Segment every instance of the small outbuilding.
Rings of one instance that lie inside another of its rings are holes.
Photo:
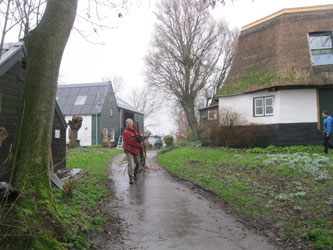
[[[240,125],[258,124],[268,127],[269,135],[265,140],[266,145],[271,144],[282,146],[300,144],[318,144],[322,142],[321,126],[322,121],[321,112],[325,109],[333,115],[333,5],[324,5],[299,8],[284,9],[248,25],[242,28],[239,38],[232,65],[227,79],[218,96],[219,100],[219,120],[223,119],[227,112],[238,113]]]
[[[78,138],[81,146],[85,146],[98,145],[102,144],[102,128],[106,129],[111,141],[112,145],[116,146],[121,135],[126,125],[125,123],[126,119],[131,118],[134,122],[139,124],[139,128],[143,133],[144,123],[144,115],[134,107],[123,100],[115,96],[111,82],[100,82],[102,83],[72,84],[58,85],[57,98],[61,111],[65,114],[65,118],[67,122],[75,115],[83,117],[82,126],[78,132]],[[67,135],[67,142],[69,142],[69,138],[70,128],[68,128]]]
[[[23,43],[11,43],[9,44],[4,44],[4,47],[1,53],[0,64],[0,127],[2,127],[6,130],[7,136],[3,135],[3,139],[0,148],[0,181],[3,177],[8,169],[8,159],[14,139],[19,111],[21,98],[23,90],[26,67],[26,51]],[[66,129],[67,125],[61,113],[59,106],[56,103],[53,125],[52,148],[53,162],[56,170],[61,169],[66,167]]]
[[[199,109],[200,121],[200,126],[204,128],[207,125],[208,121],[217,121],[218,119],[218,104],[214,104],[207,107]]]

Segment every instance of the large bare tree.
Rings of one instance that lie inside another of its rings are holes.
[[[238,38],[239,34],[239,30],[230,30],[226,29],[222,37],[222,44],[223,48],[221,57],[222,59],[216,66],[216,68],[212,75],[208,80],[206,85],[201,92],[201,95],[204,99],[204,107],[208,107],[213,100],[216,96],[221,88],[227,76],[230,69],[235,50],[236,42]]]
[[[223,74],[223,68],[222,63],[225,52],[227,39],[229,32],[227,25],[223,21],[218,22],[212,17],[206,4],[201,1],[191,0],[185,0],[181,1],[173,0],[162,0],[157,13],[156,14],[157,20],[153,37],[152,47],[146,57],[146,77],[151,87],[160,93],[161,92],[174,98],[184,110],[188,123],[193,133],[194,139],[198,139],[198,123],[195,114],[195,101],[201,91],[211,82],[218,81]]]

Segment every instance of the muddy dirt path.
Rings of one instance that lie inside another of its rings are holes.
[[[113,158],[110,177],[114,185],[115,198],[109,205],[111,209],[115,210],[124,223],[125,229],[119,242],[111,241],[105,243],[103,248],[108,249],[150,249],[154,250],[175,249],[208,250],[221,249],[226,250],[241,249],[262,250],[278,249],[265,238],[257,235],[253,232],[246,229],[243,225],[230,215],[223,211],[220,205],[209,199],[202,191],[190,184],[178,181],[156,163],[156,152],[149,152],[148,161],[150,168],[144,175],[140,176],[135,185],[130,185],[126,170],[126,164],[122,163],[123,154]]]

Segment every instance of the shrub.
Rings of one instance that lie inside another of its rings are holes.
[[[174,138],[170,135],[168,135],[163,138],[163,139],[167,147],[171,147],[173,144],[173,142]]]
[[[68,181],[63,185],[63,197],[66,199],[71,199],[73,196],[74,189],[77,187],[77,183],[76,179],[75,179],[72,177],[70,177]]]
[[[176,148],[174,145],[170,145],[172,146],[165,146],[160,149],[158,153],[161,154],[172,151],[172,150]]]
[[[202,139],[202,145],[205,146],[231,147],[242,148],[250,148],[259,145],[261,139],[269,136],[268,128],[263,125],[248,125],[240,126],[229,123],[229,125],[219,124],[217,120],[209,123],[207,129],[203,132]]]
[[[183,139],[182,139],[176,142],[177,147],[178,146],[181,147],[185,147],[189,145],[190,143]]]

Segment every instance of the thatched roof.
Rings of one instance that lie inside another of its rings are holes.
[[[304,86],[333,85],[333,64],[317,66],[312,65],[308,40],[308,34],[314,32],[329,31],[333,31],[333,5],[317,6],[300,8],[284,9],[265,18],[261,19],[242,28],[231,69],[225,83],[220,92],[221,95],[225,95],[243,93],[280,86]]]

